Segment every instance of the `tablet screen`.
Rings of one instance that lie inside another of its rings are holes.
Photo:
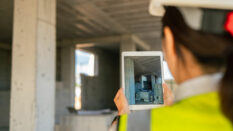
[[[125,94],[127,98],[130,105],[148,105],[159,104],[163,104],[163,98],[162,79],[161,56],[124,56],[124,82]]]

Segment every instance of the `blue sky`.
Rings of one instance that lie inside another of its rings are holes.
[[[90,56],[90,54],[79,50],[76,50],[75,54],[76,54],[75,60],[76,58],[75,62],[76,60],[76,66],[78,64],[82,65],[85,64],[83,65],[88,64]]]

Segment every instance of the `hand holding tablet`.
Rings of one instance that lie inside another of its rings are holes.
[[[127,100],[129,104],[129,108],[132,110],[140,110],[153,108],[164,103],[163,100],[163,92],[162,83],[163,79],[162,52],[154,51],[150,51],[148,52],[123,52],[122,55],[122,86]]]
[[[127,100],[124,94],[123,89],[124,88],[120,88],[117,93],[114,99],[115,104],[116,104],[118,111],[118,115],[126,114],[130,112],[129,109],[128,101]]]

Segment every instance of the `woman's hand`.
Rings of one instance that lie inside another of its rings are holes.
[[[169,88],[168,88],[167,84],[163,83],[163,89],[164,93],[163,96],[164,100],[164,104],[165,106],[169,106],[173,104],[174,100],[174,95],[171,89]]]
[[[128,102],[126,96],[124,95],[123,88],[120,88],[117,93],[114,99],[114,101],[117,107],[118,111],[118,115],[126,114],[130,113]],[[164,83],[163,86],[164,93],[163,95],[164,101],[164,105],[168,106],[173,104],[174,98],[173,92],[172,92],[170,88],[168,88],[167,84]]]
[[[123,88],[120,88],[117,93],[114,99],[114,101],[117,107],[118,111],[118,115],[127,114],[130,112],[128,102],[125,95],[124,96]]]

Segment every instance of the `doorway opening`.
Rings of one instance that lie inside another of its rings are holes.
[[[81,85],[82,87],[81,78],[81,74],[83,74],[89,76],[95,76],[95,66],[96,58],[94,54],[89,52],[78,49],[75,52],[75,75],[76,79],[75,96],[75,108],[76,110],[80,110],[82,105],[81,100]]]

